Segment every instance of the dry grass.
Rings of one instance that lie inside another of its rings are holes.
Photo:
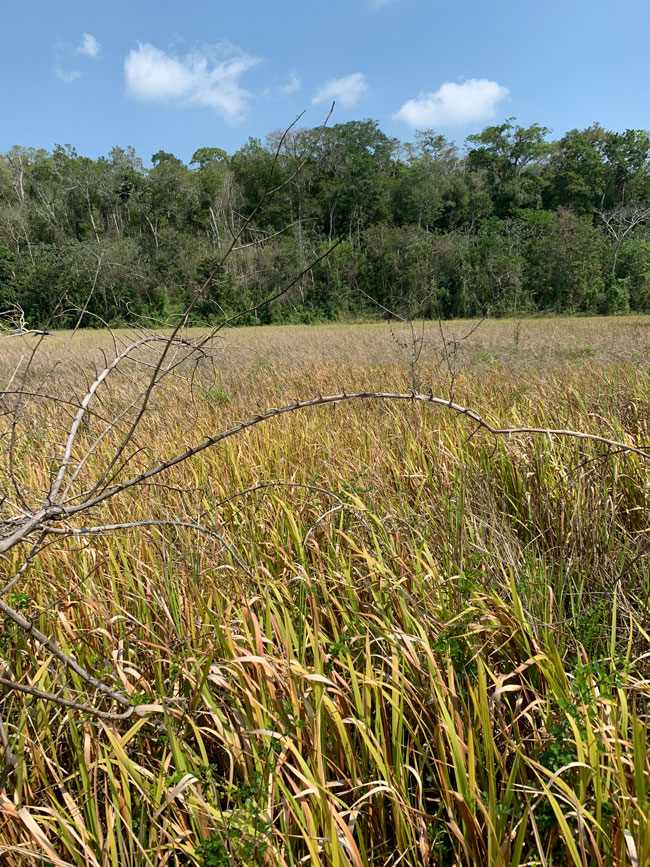
[[[362,404],[319,409],[274,420],[172,470],[158,484],[124,494],[92,515],[95,521],[200,520],[218,534],[210,538],[189,530],[140,529],[52,546],[36,561],[14,601],[81,661],[130,692],[133,703],[163,707],[121,724],[105,724],[15,693],[1,700],[20,765],[0,806],[0,850],[5,864],[128,865],[322,864],[343,865],[641,865],[650,863],[648,724],[648,519],[650,495],[648,467],[637,455],[612,453],[593,443],[519,437],[497,442],[446,412],[407,404]],[[636,444],[650,444],[650,319],[488,321],[461,347],[457,399],[503,425],[568,426]],[[169,379],[145,422],[133,466],[143,466],[258,410],[322,391],[411,387],[405,331],[383,325],[243,329],[228,333],[208,369],[196,375],[193,400],[184,381]],[[18,679],[74,696],[81,685],[5,623],[0,652]],[[34,408],[21,441],[22,483],[35,496],[45,486],[59,419]],[[77,336],[50,387],[55,390],[81,389],[109,336],[87,331]],[[420,378],[444,397],[448,384],[435,327],[423,352]],[[130,369],[102,393],[97,412],[110,413],[127,404],[141,373]],[[29,347],[23,342],[1,347],[0,383]],[[65,334],[49,340],[31,375],[34,384],[64,343]],[[236,491],[281,478],[292,485],[263,488],[224,503]],[[80,487],[102,466],[101,449],[79,477]],[[467,323],[453,323],[447,333],[464,334]]]
[[[566,362],[588,359],[599,362],[628,363],[650,362],[650,316],[636,315],[621,317],[588,317],[486,320],[463,344],[460,361],[467,367],[483,364],[517,368],[536,369]],[[411,348],[399,345],[410,341],[410,330],[401,323],[386,324],[382,322],[353,325],[338,324],[311,326],[269,326],[231,329],[220,342],[219,364],[223,370],[241,369],[249,365],[280,367],[301,365],[305,362],[317,364],[352,364],[364,367],[408,365]],[[72,360],[81,359],[86,366],[90,358],[99,359],[93,352],[100,348],[110,349],[112,341],[107,331],[86,330],[78,333],[74,339]],[[441,345],[438,327],[435,323],[426,323],[423,363],[434,363],[438,358]],[[0,370],[6,370],[34,344],[33,340],[4,342]],[[42,367],[59,350],[68,345],[69,332],[58,332],[46,341],[47,350],[42,354]],[[457,320],[443,324],[447,339],[461,338],[476,324],[477,320]],[[117,330],[115,336],[125,339],[131,332]],[[201,329],[188,329],[189,334],[199,334]]]

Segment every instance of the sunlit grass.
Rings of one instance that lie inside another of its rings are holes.
[[[119,724],[104,723],[15,693],[3,699],[4,715],[20,764],[0,805],[0,850],[5,864],[139,865],[311,864],[355,865],[641,865],[650,863],[648,723],[648,517],[650,490],[648,467],[638,456],[615,454],[594,443],[520,437],[498,442],[445,411],[410,404],[368,404],[318,409],[273,420],[170,471],[154,485],[125,494],[94,512],[92,521],[178,520],[203,523],[215,536],[179,529],[138,529],[51,546],[35,563],[13,600],[82,663],[129,693],[134,704],[162,707]],[[496,423],[577,428],[639,445],[650,443],[650,385],[646,320],[524,322],[515,348],[511,323],[488,323],[464,349],[455,391],[459,399]],[[145,423],[133,468],[168,455],[250,413],[297,398],[349,388],[410,388],[408,365],[383,327],[247,330],[229,334],[213,366],[197,380],[192,402],[184,382],[169,379]],[[73,697],[82,686],[5,623],[0,650],[16,678]],[[57,423],[35,407],[29,434],[21,442],[23,483],[32,493],[46,486]],[[51,388],[81,387],[99,338],[85,333]],[[126,406],[140,375],[135,369],[104,392],[99,413]],[[449,383],[432,345],[423,355],[421,381],[443,397]],[[109,437],[80,474],[79,491],[98,472],[110,444]],[[295,484],[263,488],[224,503],[234,493],[274,479]],[[21,354],[14,347],[2,363],[2,377]],[[83,435],[90,443],[96,421]]]

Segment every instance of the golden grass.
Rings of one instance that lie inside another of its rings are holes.
[[[16,693],[2,698],[2,711],[20,763],[0,804],[0,851],[4,864],[134,865],[316,864],[347,865],[642,865],[650,862],[648,723],[648,545],[649,473],[641,458],[591,443],[523,437],[498,442],[443,410],[398,403],[317,408],[271,421],[177,467],[154,484],[122,495],[83,519],[87,524],[145,519],[199,521],[219,536],[178,529],[138,529],[52,545],[35,562],[13,600],[67,651],[131,695],[133,703],[163,708],[111,725]],[[462,347],[455,395],[493,422],[585,430],[637,445],[650,443],[650,318],[527,320],[518,327],[511,321],[485,323]],[[192,399],[183,380],[167,379],[142,426],[133,468],[167,456],[245,416],[298,397],[355,389],[411,389],[404,327],[335,325],[228,331],[213,360],[196,378]],[[19,445],[21,481],[34,499],[45,486],[65,415],[37,404],[27,413]],[[17,677],[41,689],[76,697],[83,686],[6,623],[0,637],[0,654]],[[80,392],[109,339],[103,332],[78,334],[48,389]],[[449,385],[436,328],[431,327],[422,357],[420,379],[443,397]],[[105,415],[127,405],[144,374],[128,365],[94,409]],[[67,338],[61,334],[46,342],[29,379],[36,384]],[[2,345],[0,383],[32,344]],[[78,490],[102,468],[110,436],[79,475]],[[259,489],[223,504],[233,493],[275,479],[293,484]],[[464,334],[467,323],[452,323],[447,334]],[[101,422],[90,420],[81,448]]]

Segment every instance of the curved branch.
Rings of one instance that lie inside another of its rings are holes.
[[[495,436],[507,437],[519,434],[523,435],[554,436],[586,440],[600,443],[629,452],[650,460],[650,451],[635,446],[598,435],[567,429],[525,427],[507,428],[494,426],[473,410],[432,394],[381,392],[362,392],[348,393],[344,392],[336,395],[320,396],[268,410],[215,435],[152,468],[106,490],[94,497],[71,507],[61,507],[59,513],[71,516],[101,503],[121,492],[137,485],[185,461],[220,442],[272,418],[304,409],[326,405],[363,400],[384,400],[415,401],[431,404],[469,418],[480,428]]]
[[[64,698],[55,694],[46,692],[29,685],[0,676],[0,685],[11,691],[18,691],[36,698],[57,704],[61,706],[80,711],[99,718],[107,720],[121,720],[129,718],[135,712],[137,712],[137,707],[127,704],[127,710],[121,713],[107,711],[103,711],[95,707]]]
[[[36,628],[34,624],[17,611],[0,599],[0,612],[7,618],[13,622],[29,637],[48,650],[58,660],[73,671],[85,682],[91,685],[105,696],[121,705],[129,705],[129,700],[123,695],[113,690],[88,672],[74,660],[72,656],[64,652],[50,639]]]
[[[230,544],[218,532],[200,524],[178,520],[146,519],[138,521],[108,524],[78,528],[60,528],[48,527],[43,530],[43,534],[55,534],[64,538],[94,535],[103,535],[104,533],[132,529],[158,527],[164,527],[193,530],[216,540],[227,550],[238,565],[250,578],[254,579],[253,575],[241,560]]]

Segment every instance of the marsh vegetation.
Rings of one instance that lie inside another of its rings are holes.
[[[437,865],[640,865],[650,862],[648,724],[649,534],[650,318],[485,321],[454,355],[453,399],[497,427],[585,430],[605,441],[523,433],[495,437],[462,414],[411,400],[360,400],[287,413],[255,425],[94,506],[76,523],[72,514],[51,523],[71,535],[53,533],[5,600],[87,670],[127,699],[127,712],[103,717],[11,689],[0,701],[8,738],[18,762],[0,799],[0,852],[6,865],[220,865],[230,864]],[[407,324],[225,330],[199,368],[185,361],[155,389],[122,473],[136,474],[271,406],[291,405],[297,397],[390,391],[408,395],[414,383]],[[47,337],[22,382],[24,392],[38,392],[46,372],[61,358],[45,389],[53,397],[83,395],[108,356],[134,338],[125,332],[83,331]],[[13,453],[20,455],[13,498],[33,503],[52,486],[52,461],[76,407],[32,399],[24,405]],[[110,703],[7,617],[0,633],[3,678],[110,711]],[[87,454],[105,418],[126,418],[149,375],[147,346],[102,387],[75,441],[76,457]],[[424,327],[418,379],[444,399],[451,388],[448,346],[472,329],[470,322],[444,323],[447,350],[435,323]],[[119,424],[91,450],[68,493],[71,504],[99,478],[113,457]],[[3,342],[0,370],[5,411],[13,408],[10,377],[26,366],[37,336]],[[12,547],[0,565],[7,580],[20,567],[26,552]]]

